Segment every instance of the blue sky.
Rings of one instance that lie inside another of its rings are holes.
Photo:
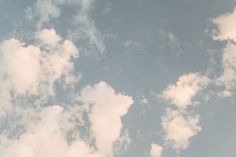
[[[1,0],[0,5],[0,107],[0,156],[7,157],[82,157],[193,157],[203,156],[230,157],[236,156],[236,126],[234,122],[235,116],[236,48],[236,31],[234,27],[236,19],[236,0],[180,0],[176,1],[168,0],[76,0]]]

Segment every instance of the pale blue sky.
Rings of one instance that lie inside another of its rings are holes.
[[[80,23],[74,23],[72,18],[75,14],[79,14],[81,10],[74,10],[66,6],[60,6],[61,12],[61,16],[51,20],[41,27],[50,28],[54,28],[62,37],[71,39],[80,50],[80,58],[74,60],[75,70],[75,76],[81,75],[79,83],[75,85],[74,92],[79,92],[85,85],[92,85],[100,81],[104,81],[111,85],[116,91],[127,94],[133,98],[135,104],[130,107],[128,112],[122,119],[124,128],[128,130],[131,141],[131,143],[126,150],[122,150],[115,156],[120,157],[148,157],[152,142],[164,146],[162,157],[170,157],[174,156],[185,157],[235,157],[236,153],[236,128],[235,121],[236,117],[235,94],[233,88],[231,97],[224,98],[215,96],[206,101],[204,99],[207,94],[211,91],[216,92],[222,87],[209,86],[197,95],[196,100],[200,102],[190,111],[199,115],[201,131],[190,139],[188,147],[178,153],[169,146],[165,147],[164,136],[165,136],[161,126],[161,118],[165,113],[165,108],[172,106],[158,97],[167,86],[171,84],[175,84],[179,77],[187,73],[198,72],[211,78],[219,76],[222,72],[221,60],[222,56],[222,50],[225,46],[226,42],[212,40],[211,33],[214,27],[211,20],[227,12],[231,12],[236,5],[236,0],[133,0],[97,0],[92,3],[90,12],[88,16],[90,21],[86,26]],[[33,42],[31,37],[34,32],[38,30],[36,22],[33,20],[29,22],[25,18],[25,11],[27,7],[33,6],[37,2],[34,0],[0,0],[0,37],[1,41],[14,37],[29,43]],[[56,96],[48,99],[44,106],[53,103],[62,103],[67,104],[71,103],[70,96],[67,92],[60,87],[60,82],[57,81]],[[0,133],[9,131],[13,134],[19,135],[23,132],[21,129],[11,130],[12,119],[1,118],[0,125]],[[85,30],[89,30],[91,25],[97,32],[96,40],[91,40]],[[141,101],[144,95],[148,101],[147,107]],[[27,97],[23,102],[36,98]]]

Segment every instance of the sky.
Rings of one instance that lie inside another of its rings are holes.
[[[228,0],[105,0],[0,0],[0,157],[157,157],[223,157],[236,157],[236,127],[235,123],[236,79],[236,0]]]

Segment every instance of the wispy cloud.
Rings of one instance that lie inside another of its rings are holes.
[[[56,25],[54,21],[59,21],[63,20],[62,16],[64,12],[62,9],[64,7],[69,7],[72,11],[73,9],[74,14],[71,15],[70,19],[70,23],[67,28],[66,32],[69,32],[69,34],[73,39],[75,41],[85,41],[89,43],[88,47],[89,46],[94,47],[103,54],[105,50],[105,47],[104,38],[101,32],[98,30],[94,21],[91,17],[91,9],[92,11],[94,1],[92,0],[38,0],[34,5],[27,8],[25,12],[26,12],[26,19],[31,23],[37,27],[37,30],[41,30],[43,28],[48,27],[53,25],[55,27]]]

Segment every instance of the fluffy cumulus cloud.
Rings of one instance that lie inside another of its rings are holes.
[[[122,118],[128,111],[128,110],[133,103],[133,101],[131,97],[123,95],[120,93],[116,93],[108,84],[104,82],[99,83],[92,86],[88,86],[81,90],[79,100],[85,104],[89,105],[91,109],[90,110],[88,116],[91,126],[91,133],[95,139],[95,142],[98,149],[102,156],[107,157],[113,156],[113,145],[116,140],[118,140],[121,135],[122,123]]]
[[[61,37],[56,34],[55,30],[51,29],[45,29],[36,33],[36,37],[40,41],[32,45],[28,45],[14,38],[9,40],[3,41],[0,46],[0,54],[1,56],[0,61],[1,69],[0,73],[1,77],[0,83],[7,87],[9,91],[13,91],[17,94],[27,95],[28,94],[34,95],[47,94],[54,94],[53,87],[55,81],[59,80],[62,76],[66,77],[70,76],[73,69],[73,64],[70,60],[78,56],[78,50],[75,45],[71,41],[67,40],[62,40]]]
[[[54,101],[58,96],[56,90],[56,86],[67,87],[76,86],[80,77],[75,75],[74,60],[79,57],[79,51],[77,47],[74,43],[78,39],[72,37],[80,35],[80,37],[87,40],[89,44],[95,45],[100,51],[104,51],[105,47],[100,32],[96,29],[94,21],[90,17],[93,0],[37,0],[34,6],[26,8],[26,17],[36,26],[34,36],[27,41],[31,41],[27,43],[14,38],[0,42],[0,105],[1,109],[0,114],[0,120],[4,121],[4,118],[13,118],[12,123],[13,127],[8,128],[4,128],[5,123],[0,123],[0,156],[5,157],[78,157],[113,157],[122,147],[126,147],[131,141],[127,129],[123,128],[122,118],[127,114],[129,109],[133,103],[132,97],[123,94],[115,91],[112,87],[105,82],[100,82],[92,86],[88,85],[79,91],[70,90],[62,91],[63,94],[71,94],[70,100],[73,104],[54,105]],[[77,27],[65,30],[73,33],[71,40],[65,39],[57,33],[55,29],[47,27],[55,24],[53,24],[64,13],[60,10],[64,7],[74,8],[75,14],[71,18],[71,27]],[[13,132],[15,136],[10,136]],[[17,120],[13,119],[17,116]]]
[[[85,104],[76,108],[87,106],[88,111],[83,110],[88,116],[88,122],[90,126],[89,131],[90,136],[95,139],[95,146],[90,142],[82,140],[77,136],[71,142],[67,140],[66,135],[69,131],[76,132],[80,131],[75,129],[75,122],[70,119],[72,115],[80,117],[77,112],[69,112],[74,109],[65,110],[59,106],[53,106],[45,107],[42,101],[38,108],[29,110],[31,115],[35,115],[34,119],[28,116],[27,121],[23,120],[24,128],[24,133],[20,135],[18,139],[10,139],[6,136],[1,134],[1,143],[0,156],[7,157],[11,157],[15,156],[24,157],[28,156],[33,157],[45,156],[56,157],[112,157],[114,153],[114,143],[119,141],[122,137],[122,117],[127,114],[128,110],[133,103],[132,97],[126,96],[117,92],[109,85],[105,82],[101,82],[92,86],[87,86],[81,90],[79,97],[79,102]],[[79,56],[77,47],[70,40],[64,40],[58,35],[54,29],[44,29],[35,33],[35,43],[30,45],[22,42],[16,39],[7,40],[2,42],[0,46],[1,57],[0,62],[2,68],[0,73],[1,77],[0,83],[1,85],[1,95],[5,94],[4,98],[8,97],[9,99],[13,98],[10,93],[26,97],[34,95],[39,97],[44,96],[55,96],[54,89],[55,82],[59,80],[73,75],[73,59]],[[19,110],[18,113],[23,110],[17,104],[12,104],[16,107],[12,109],[13,114],[15,109]],[[66,81],[62,81],[62,85],[66,85],[71,82]],[[4,100],[2,96],[0,100]]]
[[[153,157],[161,157],[163,149],[160,145],[156,144],[151,144],[150,156]]]
[[[36,91],[38,85],[38,81],[37,80],[39,76],[40,66],[40,50],[39,48],[32,45],[28,46],[26,46],[18,40],[16,39],[11,39],[5,41],[1,43],[0,49],[1,53],[1,59],[0,63],[2,68],[1,75],[2,80],[0,81],[4,81],[6,80],[17,93],[25,93],[30,90],[32,91]],[[5,82],[1,82],[2,85]]]
[[[33,157],[41,156],[60,157],[79,157],[77,156],[86,157],[84,156],[93,157],[98,156],[95,152],[86,142],[79,139],[70,143],[66,140],[66,133],[73,124],[69,125],[69,120],[64,115],[62,107],[58,106],[42,107],[46,104],[42,104],[37,108],[31,108],[31,104],[26,103],[24,109],[17,103],[17,99],[13,94],[27,97],[33,95],[41,97],[43,95],[45,96],[54,95],[54,83],[62,78],[71,77],[73,70],[73,64],[72,59],[79,56],[78,50],[72,41],[64,40],[56,33],[54,29],[44,29],[35,33],[35,43],[29,44],[24,43],[16,39],[11,39],[3,41],[0,46],[0,63],[1,67],[0,74],[1,95],[0,99],[2,108],[6,109],[1,112],[9,112],[9,116],[13,116],[10,114],[19,114],[19,120],[15,121],[13,125],[23,125],[25,131],[16,139],[12,137],[8,137],[8,132],[12,131],[5,129],[4,134],[1,130],[0,142],[1,142],[0,156],[7,157],[11,157],[15,156],[24,157],[28,156]],[[15,105],[10,108],[6,111],[7,105]],[[68,80],[62,83],[67,84]],[[24,110],[27,110],[27,114],[25,114]],[[4,114],[1,114],[2,118],[4,118]],[[17,127],[15,132],[18,132]],[[30,116],[34,114],[33,118]],[[22,118],[23,115],[26,118]]]
[[[235,26],[236,22],[235,20],[236,16],[236,8],[230,13],[228,13],[220,16],[214,19],[213,18],[213,22],[217,27],[214,33],[213,38],[213,39],[218,40],[229,40],[236,41],[236,30]]]
[[[180,77],[176,83],[177,84],[172,84],[167,87],[163,92],[161,96],[163,99],[173,104],[179,108],[185,108],[193,104],[193,99],[198,93],[200,91],[204,88],[206,87],[209,82],[209,80],[207,77],[203,76],[198,73],[189,73],[191,74],[186,74]]]
[[[236,77],[235,76],[236,72],[235,68],[236,68],[235,60],[236,62],[236,57],[235,53],[236,47],[235,40],[236,42],[236,32],[235,25],[236,11],[236,7],[232,12],[222,15],[214,19],[213,18],[213,22],[216,26],[217,31],[213,35],[213,39],[216,40],[223,40],[227,41],[226,47],[223,49],[222,60],[223,72],[219,77],[217,80],[217,83],[225,86],[226,88],[222,93],[221,91],[220,95],[225,96],[230,96],[233,94],[229,91],[235,86]]]
[[[12,157],[16,156],[23,157],[29,156],[32,157],[39,157],[43,156],[48,157],[112,157],[116,149],[114,145],[115,142],[122,142],[122,138],[129,139],[127,132],[122,133],[123,124],[121,118],[126,115],[133,102],[132,98],[118,93],[110,86],[106,82],[101,82],[92,86],[88,86],[82,89],[79,97],[80,105],[76,106],[71,106],[68,110],[58,105],[51,105],[47,107],[42,106],[37,109],[31,109],[26,116],[30,115],[33,117],[28,117],[24,122],[24,131],[17,139],[8,138],[5,134],[1,134],[0,139],[1,144],[0,151],[0,156],[5,157]],[[89,128],[89,136],[95,139],[95,143],[86,137],[81,138],[82,135],[80,131],[76,129],[77,123],[82,123],[79,119],[75,118],[81,116],[77,114],[86,114],[88,118]],[[77,108],[84,108],[84,105],[87,110],[83,110],[83,113],[78,112]],[[68,139],[68,133],[75,133],[72,139]]]
[[[165,134],[165,142],[173,148],[177,150],[181,150],[186,149],[189,143],[190,138],[197,134],[201,129],[201,128],[198,123],[199,123],[199,117],[195,115],[196,116],[187,116],[182,113],[178,111],[168,108],[167,107],[165,116],[162,117],[162,124],[161,124]]]
[[[207,76],[204,76],[198,73],[194,73],[186,74],[180,77],[176,83],[170,85],[165,89],[161,95],[161,98],[178,108],[173,109],[167,108],[166,112],[162,118],[162,127],[165,134],[165,140],[167,144],[173,146],[171,147],[177,150],[182,150],[187,148],[190,139],[198,133],[202,129],[199,125],[199,117],[191,111],[191,115],[189,115],[190,108],[192,109],[194,102],[194,97],[206,87],[211,83],[217,86],[222,86],[226,88],[222,91],[216,93],[220,96],[227,97],[232,96],[232,89],[235,88],[236,74],[236,57],[235,53],[236,49],[236,43],[235,45],[236,37],[235,21],[236,15],[236,7],[232,12],[222,15],[212,20],[216,27],[213,36],[213,40],[226,41],[226,45],[222,52],[222,74],[210,80]]]
[[[236,75],[236,54],[235,56],[236,46],[235,42],[236,40],[236,31],[235,27],[236,9],[234,9],[231,13],[225,14],[214,19],[213,20],[214,25],[215,23],[216,28],[213,35],[213,40],[225,41],[227,42],[222,54],[222,67],[223,71],[221,75],[213,79],[209,79],[209,78],[198,73],[193,73],[185,74],[179,78],[177,82],[168,86],[161,94],[161,98],[169,103],[174,105],[176,109],[167,108],[165,114],[163,115],[161,124],[164,132],[164,139],[167,145],[169,145],[177,151],[185,149],[188,147],[190,139],[198,133],[202,129],[199,125],[199,116],[192,111],[194,102],[194,97],[211,83],[215,85],[221,85],[225,87],[225,89],[217,94],[224,97],[232,96],[231,89],[235,87]]]
[[[59,106],[52,106],[43,108],[39,115],[40,120],[37,122],[32,124],[19,138],[20,139],[8,141],[8,143],[4,145],[4,149],[0,151],[0,155],[3,157],[16,157],[14,156],[23,157],[81,157],[99,157],[94,148],[90,147],[85,141],[78,139],[69,143],[66,139],[65,132],[63,131],[67,130],[65,120],[63,114],[63,108]]]
[[[179,77],[178,81],[174,84],[169,85],[163,92],[161,96],[166,101],[175,106],[175,109],[170,109],[172,108],[167,107],[165,113],[162,117],[161,121],[161,125],[164,132],[164,140],[167,146],[172,146],[170,147],[178,151],[186,149],[188,147],[190,139],[194,136],[201,131],[201,127],[199,125],[199,116],[195,114],[195,113],[191,111],[194,106],[194,97],[205,88],[212,81],[208,77],[204,76],[199,73],[188,73],[190,74],[185,74]]]
[[[43,46],[48,46],[46,45],[53,47],[57,46],[60,41],[62,40],[60,36],[58,35],[54,29],[44,29],[40,31],[35,33],[36,38],[43,44],[45,45]]]

